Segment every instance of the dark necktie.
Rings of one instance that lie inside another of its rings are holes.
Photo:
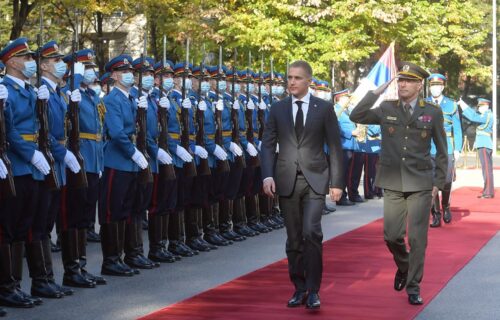
[[[411,118],[412,114],[412,109],[410,104],[406,104],[405,103],[404,108],[408,121]]]
[[[301,106],[302,108],[303,101],[296,101],[295,103],[297,104],[298,108],[295,120],[295,131],[297,138],[301,138],[300,137],[302,134],[304,126],[303,120],[304,118],[303,112]]]
[[[439,102],[436,98],[435,103],[437,105],[439,105]]]

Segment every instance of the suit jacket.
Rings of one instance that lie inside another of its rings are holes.
[[[379,97],[370,91],[358,104],[350,114],[350,119],[355,122],[363,124],[380,124],[382,132],[382,142],[375,183],[377,187],[403,192],[411,192],[427,190],[431,190],[434,185],[443,190],[447,169],[447,147],[446,136],[443,126],[443,114],[440,107],[419,99],[409,120],[403,110],[402,104],[398,100],[382,102],[379,107],[371,109]],[[431,145],[432,138],[436,146],[435,170],[434,176],[430,153]]]
[[[344,189],[344,177],[340,133],[337,118],[332,104],[321,99],[311,96],[305,125],[300,140],[296,137],[292,111],[292,98],[288,97],[272,105],[262,138],[261,155],[261,162],[262,178],[273,177],[276,183],[276,193],[281,196],[290,196],[293,191],[298,167],[299,167],[311,188],[318,194],[327,194],[329,187]],[[325,143],[331,152],[327,157],[323,148]],[[279,155],[275,153],[277,143],[279,143]]]

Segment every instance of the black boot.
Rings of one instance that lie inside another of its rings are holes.
[[[45,268],[45,261],[42,243],[39,239],[26,244],[26,258],[29,270],[29,273],[32,280],[31,293],[34,296],[49,298],[55,298],[57,299],[61,298],[65,295],[49,282],[47,272]]]
[[[141,243],[138,238],[139,235],[137,231],[138,226],[137,222],[132,221],[132,222],[126,224],[125,231],[125,236],[124,249],[125,255],[124,262],[132,268],[145,269],[152,269],[153,265],[144,259],[143,259],[141,251]],[[143,226],[140,226],[141,231]]]
[[[245,198],[244,197],[234,200],[233,205],[233,215],[235,222],[233,229],[237,233],[243,236],[248,237],[252,237],[260,234],[260,233],[249,228],[247,224],[245,205]]]
[[[174,213],[170,215],[169,231],[168,240],[169,238],[168,245],[168,251],[172,252],[175,255],[185,257],[190,257],[194,256],[194,252],[191,250],[187,250],[180,244],[182,243],[181,238],[181,211]]]
[[[133,276],[134,272],[127,266],[121,262],[121,252],[119,251],[118,228],[118,222],[112,222],[101,225],[100,231],[102,251],[103,255],[103,261],[101,271],[102,274],[116,276]]]
[[[174,257],[166,255],[163,249],[162,241],[163,227],[163,222],[162,220],[163,216],[156,215],[152,216],[150,214],[148,222],[149,226],[148,227],[149,249],[148,258],[153,261],[157,262],[161,262],[172,263],[176,261]]]
[[[85,269],[87,262],[86,252],[87,238],[88,233],[86,229],[77,229],[78,241],[78,251],[79,257],[80,273],[86,278],[94,282],[98,285],[104,285],[108,283],[104,277],[95,275],[90,273]]]
[[[132,267],[125,263],[123,259],[122,258],[125,254],[125,245],[127,229],[127,220],[123,220],[118,222],[118,246],[119,258],[120,256],[119,263],[125,268],[129,268],[135,275],[140,274],[140,272],[138,268],[136,268]]]
[[[74,291],[73,289],[63,286],[60,285],[56,283],[54,278],[52,258],[51,245],[50,238],[47,237],[46,239],[42,240],[42,244],[44,256],[45,269],[47,273],[47,278],[50,284],[58,290],[62,292],[65,296],[73,295]]]
[[[442,226],[441,225],[441,213],[439,207],[439,195],[435,195],[437,196],[433,199],[433,204],[431,208],[431,212],[432,216],[433,219],[431,225],[430,223],[430,227],[434,228]]]
[[[155,262],[151,260],[144,255],[143,232],[142,224],[138,223],[137,222],[136,227],[137,241],[137,251],[139,252],[139,256],[143,261],[145,264],[149,264],[153,266],[153,268],[156,268],[160,266],[160,262]]]
[[[168,250],[169,234],[169,229],[171,214],[161,215],[162,233],[162,237],[161,235],[162,240],[161,242],[163,254],[169,257],[173,257],[176,261],[181,260],[181,256],[180,255],[176,255]]]
[[[203,238],[206,242],[215,246],[226,246],[232,243],[222,237],[218,231],[218,203],[207,208],[203,208],[203,219],[204,223]]]
[[[254,196],[245,197],[245,210],[248,221],[248,227],[253,230],[260,233],[267,233],[273,230],[269,228],[263,224],[261,222],[260,212],[258,202],[258,195],[252,195]]]
[[[27,293],[21,290],[21,286],[20,285],[22,280],[23,272],[23,260],[25,256],[25,242],[13,242],[11,245],[11,256],[12,276],[16,284],[16,292],[24,298],[33,302],[34,305],[41,305],[44,301],[38,297],[34,297]]]
[[[80,271],[80,267],[78,247],[78,235],[76,229],[66,229],[68,230],[63,230],[61,235],[62,241],[62,258],[64,269],[63,281],[63,285],[68,286],[74,287],[89,288],[94,288],[96,285],[96,283],[82,275]]]
[[[451,183],[445,185],[444,189],[442,192],[442,197],[441,201],[443,213],[443,221],[446,223],[450,223],[452,219],[452,215],[450,209],[450,205],[451,187]]]
[[[98,235],[95,231],[95,225],[96,224],[92,223],[87,230],[87,241],[90,242],[94,242],[98,243],[101,240],[99,234]]]
[[[26,298],[18,292],[16,286],[16,282],[12,275],[11,252],[11,246],[8,244],[0,245],[0,305],[10,307],[25,308],[29,308],[35,306],[32,300]]]
[[[246,237],[240,235],[234,232],[232,222],[233,213],[234,207],[233,209],[234,200],[224,200],[219,203],[219,217],[220,221],[219,224],[219,228],[221,236],[227,240],[234,241],[242,241],[246,239]]]
[[[193,255],[198,255],[200,251],[190,248],[186,243],[186,238],[187,240],[186,233],[186,215],[185,211],[181,211],[180,213],[179,211],[179,220],[180,224],[179,226],[180,234],[178,246],[181,246],[185,251],[189,251],[193,253]]]

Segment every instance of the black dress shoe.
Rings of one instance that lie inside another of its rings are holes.
[[[398,269],[395,275],[394,284],[394,289],[397,291],[401,291],[406,285],[408,273],[407,272],[405,273],[402,272]]]
[[[432,224],[431,222],[430,227],[434,228],[442,226],[441,225],[441,213],[439,212],[434,212],[436,213],[432,213]]]
[[[15,289],[18,295],[19,295],[25,299],[29,300],[30,301],[35,305],[41,305],[43,304],[43,300],[41,298],[37,297],[35,297],[23,291],[22,291],[19,287]]]
[[[320,299],[318,293],[309,293],[307,297],[306,304],[306,309],[319,309],[321,304],[320,301]]]
[[[68,287],[62,286],[56,283],[54,279],[50,279],[48,280],[50,284],[50,285],[61,292],[66,296],[69,296],[74,294],[74,290]]]
[[[349,199],[351,202],[358,203],[362,203],[366,201],[359,195],[356,195]]]
[[[354,203],[346,198],[341,198],[341,200],[337,201],[336,204],[340,206],[351,206],[355,205]]]
[[[450,223],[452,219],[452,215],[449,206],[443,208],[443,221],[446,223]]]
[[[287,304],[287,307],[291,308],[298,307],[305,304],[306,299],[307,297],[307,293],[304,291],[296,291],[290,299]]]
[[[245,225],[241,226],[236,226],[234,227],[234,231],[238,234],[242,236],[249,237],[253,237],[259,235],[260,233],[249,228]]]
[[[273,230],[267,227],[263,224],[260,222],[250,222],[249,224],[248,222],[248,227],[254,231],[261,233],[267,233]]]
[[[124,276],[129,277],[134,275],[134,272],[126,265],[120,262],[120,260],[115,258],[111,259],[112,258],[105,258],[103,262],[101,270],[101,274],[115,276]]]
[[[477,196],[477,198],[491,199],[494,198],[494,195],[481,195]]]
[[[211,250],[210,247],[206,246],[205,244],[201,242],[199,238],[193,238],[195,239],[190,239],[186,241],[186,245],[190,247],[192,250],[196,250],[200,252],[207,252]]]
[[[49,283],[47,280],[41,279],[37,279],[32,281],[31,291],[31,295],[39,297],[58,299],[62,298],[64,296],[63,292],[60,291]]]
[[[8,307],[23,308],[30,308],[34,306],[34,302],[23,295],[17,290],[13,290],[12,292],[4,292],[0,293],[0,305]]]
[[[170,241],[168,248],[168,252],[169,251],[176,255],[184,257],[191,257],[195,255],[195,254],[190,248],[185,246],[182,242],[178,240],[173,240],[175,241]]]
[[[148,259],[154,262],[162,263],[172,263],[176,261],[176,260],[172,253],[165,249],[165,248],[159,246],[149,250]]]
[[[204,234],[203,239],[210,244],[211,244],[215,246],[226,246],[230,244],[229,241],[223,238],[216,233],[214,232],[215,233]]]
[[[87,241],[90,242],[99,243],[101,240],[99,234],[97,234],[94,230],[90,229],[88,230],[87,231]]]
[[[91,273],[90,273],[84,269],[82,269],[81,272],[82,275],[88,279],[95,282],[98,285],[103,285],[107,284],[107,280],[104,277],[95,275]]]
[[[419,294],[409,294],[408,296],[408,300],[411,305],[422,305],[424,303],[423,300]]]
[[[199,242],[208,247],[209,247],[210,250],[217,250],[218,248],[218,246],[210,243],[206,241],[203,237],[200,237],[198,238]]]
[[[240,235],[231,230],[228,230],[221,233],[221,236],[228,240],[235,241],[243,241],[247,238],[245,237]]]

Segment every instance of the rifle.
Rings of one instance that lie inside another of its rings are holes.
[[[168,153],[168,109],[159,107],[158,110],[158,119],[160,127],[159,135],[159,139],[158,146],[164,150]],[[172,164],[159,164],[159,176],[162,181],[172,180],[176,179],[175,171]],[[163,68],[166,63],[166,36],[164,36],[163,41]],[[164,73],[160,72],[160,79],[159,90],[160,94],[159,97],[161,98],[163,94],[163,74]]]
[[[222,131],[223,133],[222,118],[222,111],[215,109],[215,125],[216,129],[215,134],[215,143],[220,146],[223,147],[223,136]],[[219,82],[222,76],[223,71],[222,70],[222,46],[219,47],[218,73],[216,79],[216,104],[219,100]],[[230,168],[227,160],[221,160],[217,159],[217,172],[220,173],[229,172]]]
[[[44,183],[49,190],[56,190],[60,189],[60,183],[57,178],[54,165],[55,161],[50,150],[48,115],[48,105],[46,100],[37,99],[36,104],[36,113],[40,126],[38,134],[38,140],[37,140],[39,149],[42,153],[49,164],[50,170],[49,174],[45,178]],[[42,46],[43,18],[42,8],[40,5],[40,32],[37,36],[38,53],[37,56],[37,81],[39,87],[42,84],[41,75],[41,62]]]
[[[153,178],[150,166],[149,165],[149,156],[147,152],[147,113],[146,109],[142,108],[138,108],[137,113],[137,148],[145,157],[148,164],[146,168],[139,171],[138,182],[143,185],[153,182]],[[138,83],[138,95],[139,99],[143,94],[142,85],[142,80],[145,57],[144,59],[144,53],[146,49],[146,36],[145,34],[144,45],[144,50],[140,57],[141,61],[141,67],[139,68]]]
[[[239,127],[238,110],[231,108],[232,133],[232,141],[236,144],[243,150],[240,142]],[[234,60],[232,69],[233,73],[231,93],[233,104],[236,100],[235,92],[236,72],[237,51],[235,47],[234,52]],[[245,168],[246,166],[244,155],[238,156],[235,155],[235,161],[236,165],[240,168]]]
[[[273,94],[274,76],[273,62],[273,58],[271,55],[270,60],[270,94],[269,92],[270,98],[270,105],[274,104],[273,103]]]
[[[247,70],[246,74],[247,80],[246,88],[247,88],[246,92],[247,96],[247,107],[245,111],[245,117],[247,125],[246,128],[246,135],[248,143],[250,143],[255,146],[254,141],[253,117],[254,111],[248,108],[249,103],[251,98],[251,94],[249,89],[251,78],[250,72],[251,58],[251,52],[249,52]],[[249,160],[249,165],[252,167],[259,167],[260,163],[258,156],[251,156]]]
[[[257,116],[258,116],[259,129],[258,132],[258,140],[262,140],[264,130],[265,122],[265,111],[260,109],[260,107],[259,107]],[[258,94],[259,104],[261,100],[262,102],[262,92],[261,88],[264,83],[263,75],[263,71],[264,59],[262,54],[261,61],[261,65],[259,73],[259,79],[258,86],[259,84]]]
[[[189,110],[181,106],[181,120],[180,124],[181,130],[181,146],[185,149],[194,157],[190,148],[189,135]],[[182,75],[182,101],[184,101],[186,97],[186,92],[185,83],[189,68],[189,38],[186,41],[186,58],[185,62],[184,71]],[[194,161],[189,162],[184,162],[183,166],[184,172],[186,177],[195,177],[197,174],[196,166]]]
[[[68,130],[67,128],[68,144],[68,148],[75,156],[81,168],[77,174],[68,169],[66,170],[68,187],[77,188],[86,188],[88,184],[83,157],[80,151],[79,124],[79,106],[78,102],[73,102],[70,98],[67,116]],[[72,93],[75,89],[75,78],[74,74],[75,68],[75,63],[77,63],[78,29],[78,23],[77,14],[75,14],[76,18],[74,39],[72,41],[72,59],[70,81],[70,90]]]
[[[0,100],[0,158],[4,163],[7,170],[7,175],[6,179],[0,179],[0,197],[4,198],[16,197],[16,191],[13,176],[12,170],[11,163],[7,156],[7,152],[6,129],[5,125],[4,104],[5,100]]]
[[[284,83],[284,94],[285,96],[289,94],[287,94],[288,86],[288,77],[289,61],[287,57],[286,67]]]
[[[196,114],[196,123],[197,127],[196,140],[196,144],[202,147],[205,147],[205,143],[204,120],[204,112],[197,107]],[[203,49],[202,59],[200,63],[200,74],[198,90],[199,104],[202,100],[201,83],[205,75],[204,68],[205,50]],[[209,168],[208,158],[204,159],[200,158],[200,163],[198,167],[198,173],[202,176],[211,174],[210,167]]]

